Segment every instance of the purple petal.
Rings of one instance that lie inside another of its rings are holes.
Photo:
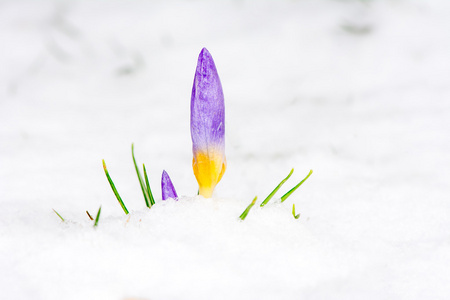
[[[177,194],[171,180],[169,176],[165,170],[163,170],[161,181],[162,196],[162,200],[167,200],[165,199],[171,198],[175,199],[178,198]]]
[[[215,187],[222,177],[226,169],[225,146],[225,115],[224,98],[221,83],[213,60],[207,49],[203,48],[199,55],[194,81],[191,98],[191,135],[193,146],[193,171],[199,185],[199,194],[208,198],[212,196]]]
[[[199,55],[194,81],[191,98],[191,134],[193,145],[194,156],[199,150],[209,152],[208,149],[212,147],[224,153],[225,143],[224,135],[225,133],[225,115],[224,98],[221,83],[212,57],[206,48],[203,48]]]

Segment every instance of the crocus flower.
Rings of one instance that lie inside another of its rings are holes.
[[[225,146],[225,115],[224,98],[221,83],[212,57],[206,48],[203,48],[199,55],[194,80],[191,98],[191,135],[193,146],[193,171],[199,185],[199,194],[205,197],[211,197],[215,187],[221,179],[226,169]]]
[[[165,170],[163,170],[161,181],[162,196],[162,200],[167,200],[165,199],[171,198],[175,199],[178,198],[177,194],[171,180],[169,176]]]

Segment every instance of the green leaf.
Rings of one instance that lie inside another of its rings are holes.
[[[295,219],[299,219],[300,215],[301,214],[297,214],[296,216],[295,211],[295,204],[293,204],[292,212],[292,216],[293,215]]]
[[[248,214],[250,210],[254,205],[257,199],[257,196],[255,196],[255,197],[250,204],[239,217],[242,220],[244,220]]]
[[[151,207],[149,196],[147,193],[147,189],[144,182],[142,178],[142,176],[138,167],[136,161],[134,154],[134,144],[132,144],[132,156],[135,168],[137,175],[141,188],[145,201],[147,207]]]
[[[283,179],[278,185],[266,198],[260,205],[262,207],[268,203],[274,195],[282,186],[290,177],[292,174],[294,170],[293,167],[292,169],[286,178]]]
[[[301,186],[309,177],[313,172],[313,170],[310,170],[309,174],[299,183],[290,190],[285,194],[281,197],[281,202],[284,202],[291,194],[295,192],[297,188]]]
[[[102,160],[103,164],[103,167],[107,178],[114,193],[118,201],[125,213],[126,214],[128,214],[129,213],[118,192],[110,176],[108,171],[104,160]]]
[[[55,213],[62,221],[63,222],[66,220],[56,211],[57,210],[52,209]]]
[[[95,219],[94,226],[95,227],[97,227],[100,217],[101,211],[101,206],[100,206],[97,214]]]
[[[146,170],[145,165],[144,163],[143,165],[143,169],[145,181],[146,185],[147,193],[149,197],[150,203],[150,207],[154,205],[155,203],[154,197],[153,197],[150,186]]]

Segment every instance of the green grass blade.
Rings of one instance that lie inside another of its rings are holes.
[[[62,221],[63,222],[66,220],[56,211],[57,210],[52,209],[55,213]]]
[[[274,195],[282,186],[290,177],[292,174],[294,170],[293,167],[292,169],[286,178],[283,179],[278,185],[266,198],[260,205],[262,207],[268,203]]]
[[[299,219],[300,215],[301,214],[297,214],[296,216],[295,211],[295,204],[293,204],[292,212],[292,216],[293,215],[295,219]]]
[[[97,214],[95,219],[94,226],[95,227],[97,227],[100,217],[101,211],[101,206],[100,206]]]
[[[143,195],[145,200],[146,206],[150,208],[151,206],[148,194],[147,193],[147,192],[144,181],[143,182],[142,176],[136,162],[134,154],[134,144],[132,144],[132,156],[135,168],[137,175],[141,188]]]
[[[108,171],[104,160],[102,160],[103,164],[103,167],[107,178],[114,193],[118,201],[125,213],[126,214],[128,214],[129,213],[118,192],[110,176]]]
[[[150,186],[146,170],[145,165],[144,163],[143,165],[143,169],[144,175],[147,191],[148,197],[149,195],[150,206],[153,206],[155,203],[154,197],[153,197]]]
[[[291,194],[295,192],[295,190],[303,184],[309,177],[313,172],[313,170],[310,170],[309,174],[299,183],[290,190],[285,194],[281,197],[281,202],[284,202]]]
[[[257,196],[255,196],[255,197],[250,204],[245,210],[239,217],[241,220],[244,220],[248,214],[250,210],[254,205],[257,199]]]

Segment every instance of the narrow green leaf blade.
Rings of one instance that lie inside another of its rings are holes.
[[[241,220],[244,220],[248,214],[250,210],[254,205],[256,203],[257,197],[256,195],[255,197],[252,201],[244,211],[239,217]]]
[[[295,204],[293,204],[292,212],[292,216],[293,215],[295,219],[299,219],[300,215],[301,214],[297,214],[296,216],[295,211]]]
[[[290,177],[292,174],[294,170],[293,167],[292,169],[286,178],[283,179],[277,186],[266,198],[260,205],[262,207],[268,203],[274,195],[282,186]]]
[[[155,203],[154,197],[153,197],[150,186],[146,170],[145,165],[144,163],[143,165],[143,169],[145,180],[147,191],[147,193],[149,197],[150,203],[150,207],[154,205]]]
[[[118,192],[110,176],[108,171],[104,160],[102,160],[103,164],[103,167],[107,178],[114,193],[118,201],[125,213],[126,214],[128,214],[129,213]]]
[[[97,227],[100,217],[101,211],[101,206],[100,206],[97,214],[95,219],[94,226],[95,227]]]
[[[309,174],[299,183],[290,190],[285,194],[281,197],[281,202],[284,202],[291,194],[295,192],[295,190],[303,184],[309,177],[313,172],[313,170],[310,170]]]
[[[66,220],[56,211],[57,210],[52,209],[55,213],[62,221],[63,222]]]
[[[144,181],[143,182],[142,176],[138,167],[136,161],[134,154],[134,144],[132,144],[132,156],[135,168],[137,175],[141,188],[143,195],[145,200],[146,206],[150,208],[151,206],[148,194],[147,193],[147,192]]]

